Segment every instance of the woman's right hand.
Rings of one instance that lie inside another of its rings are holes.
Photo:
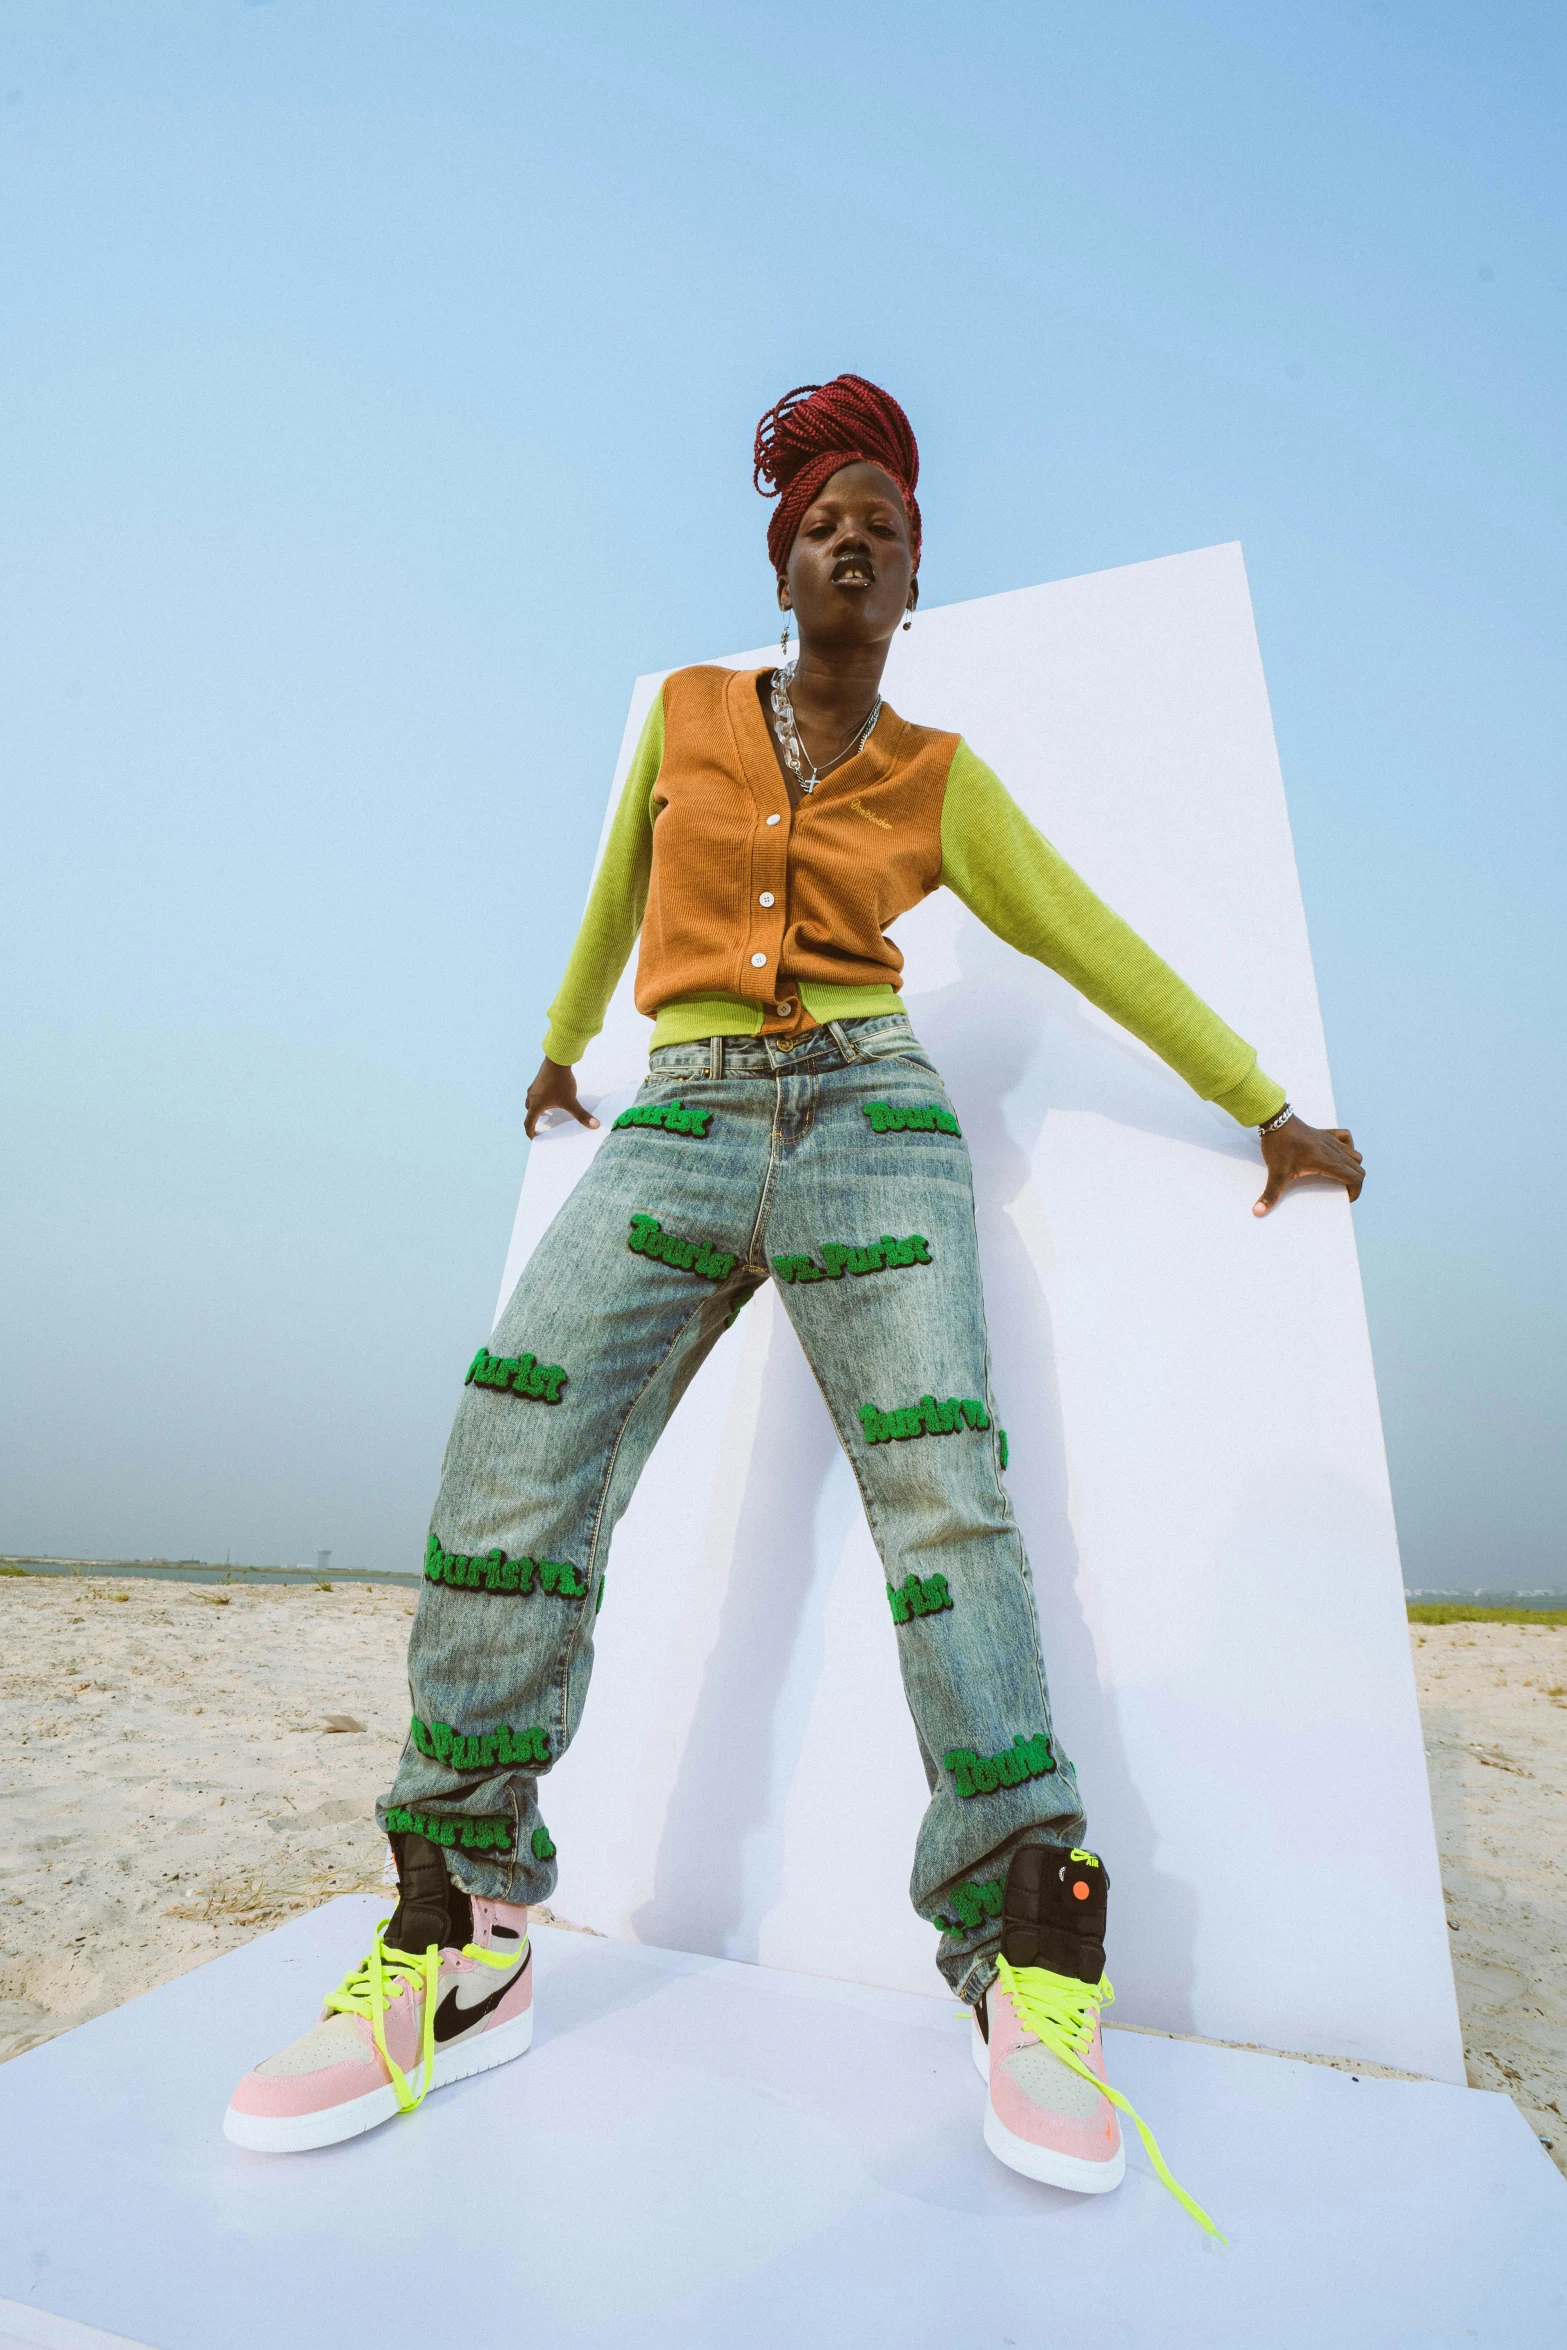
[[[540,1120],[545,1112],[558,1109],[566,1111],[586,1128],[597,1129],[600,1122],[579,1102],[574,1070],[545,1058],[526,1095],[525,1134],[530,1141],[534,1138]]]

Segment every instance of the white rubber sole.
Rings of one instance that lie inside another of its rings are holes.
[[[987,2102],[982,2134],[987,2147],[1004,2165],[1031,2179],[1079,2193],[1095,2194],[1111,2191],[1122,2183],[1125,2171],[1125,2151],[1123,2143],[1109,2162],[1096,2162],[1059,2153],[1018,2137],[1004,2126],[993,2105]],[[976,2068],[989,2089],[989,2050],[975,2019],[971,2031],[971,2053]]]
[[[362,2097],[318,2112],[289,2117],[255,2115],[228,2108],[223,2122],[224,2136],[232,2143],[251,2151],[278,2153],[312,2150],[360,2136],[394,2117],[399,2111],[395,2090],[388,2084]],[[524,2054],[532,2044],[533,2010],[531,2005],[521,2016],[434,2055],[431,2090],[488,2070]],[[408,2076],[410,2087],[417,2092],[424,2068],[416,2067]]]

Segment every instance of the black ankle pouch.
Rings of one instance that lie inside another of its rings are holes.
[[[429,1946],[461,1948],[472,1939],[472,1910],[470,1898],[450,1880],[442,1850],[420,1834],[410,1831],[390,1837],[399,1876],[399,1900],[384,1937],[385,1947],[421,1955]]]
[[[1108,1873],[1097,1856],[1084,1850],[1051,1845],[1027,1845],[1014,1853],[1005,1882],[1001,1952],[1013,1968],[1041,1967],[1094,1985],[1104,1972]]]

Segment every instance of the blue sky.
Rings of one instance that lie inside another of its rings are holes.
[[[926,599],[939,603],[1239,537],[1246,545],[1341,1104],[1375,1171],[1357,1217],[1408,1579],[1417,1584],[1563,1585],[1562,595],[1565,17],[1550,6],[958,5],[499,5],[490,0],[12,2],[0,27],[0,258],[5,830],[3,1548],[408,1565],[417,1554],[459,1368],[486,1327],[522,1164],[521,1097],[580,903],[633,674],[766,636],[772,607],[748,452],[755,415],[787,386],[852,367],[897,389],[922,441]]]

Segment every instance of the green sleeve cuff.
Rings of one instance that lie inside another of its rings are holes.
[[[542,1044],[545,1057],[561,1066],[572,1066],[581,1059],[591,1040],[590,1036],[567,1030],[552,1020],[547,1027]]]
[[[1277,1113],[1287,1100],[1285,1089],[1260,1068],[1256,1066],[1240,1083],[1212,1097],[1216,1105],[1225,1110],[1242,1125],[1250,1127],[1259,1126]]]

